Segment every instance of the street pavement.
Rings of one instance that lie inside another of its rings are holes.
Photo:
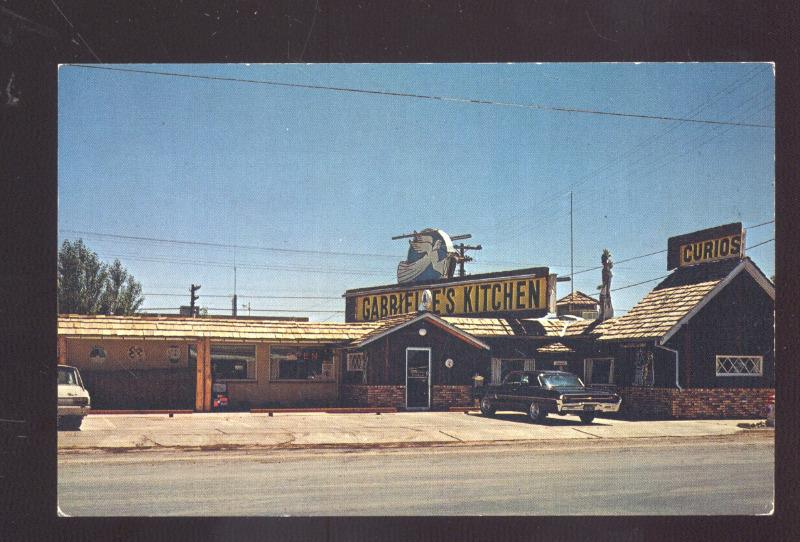
[[[59,453],[72,453],[89,450],[117,451],[178,449],[199,450],[346,447],[391,447],[395,446],[468,445],[503,442],[661,438],[665,437],[699,437],[733,435],[747,430],[739,426],[757,423],[762,420],[701,420],[631,421],[598,417],[591,425],[583,425],[576,416],[549,416],[543,424],[532,424],[523,413],[500,413],[492,419],[475,413],[439,412],[403,412],[385,414],[278,413],[274,415],[242,413],[175,414],[173,418],[165,414],[131,415],[91,415],[85,418],[81,431],[58,431]]]
[[[570,440],[516,441],[489,445],[297,450],[266,449],[230,450],[220,453],[167,448],[131,453],[107,453],[92,451],[59,454],[58,495],[61,510],[72,516],[279,516],[530,515],[751,515],[771,513],[774,493],[774,431],[756,430],[727,436],[608,439],[574,437]],[[573,428],[566,425],[532,429],[567,431]],[[463,425],[474,421],[464,415]]]

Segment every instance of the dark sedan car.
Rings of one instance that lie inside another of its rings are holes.
[[[578,415],[583,423],[592,423],[597,412],[617,412],[621,404],[620,396],[607,390],[588,387],[574,374],[563,371],[515,371],[508,374],[501,384],[476,388],[475,393],[480,400],[481,413],[490,417],[498,410],[513,410],[527,412],[532,421],[541,422],[549,413]]]

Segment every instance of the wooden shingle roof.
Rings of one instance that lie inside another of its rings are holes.
[[[181,317],[177,316],[148,316],[60,315],[58,319],[58,335],[73,338],[116,338],[193,339],[211,337],[220,340],[271,340],[285,342],[317,342],[344,343],[361,338],[382,322],[328,323],[276,320],[265,320]]]
[[[640,340],[663,339],[683,319],[709,297],[714,295],[733,275],[745,269],[762,274],[748,259],[742,260],[728,260],[677,269],[649,293],[626,314],[605,322],[596,328],[595,332],[600,334],[598,339],[603,341],[614,340]]]
[[[477,337],[527,336],[527,332],[522,323],[518,320],[513,319],[491,318],[449,317],[442,317],[442,319],[465,332]]]
[[[599,301],[584,293],[576,290],[574,293],[570,293],[557,301],[557,305],[567,305],[569,304],[581,306],[586,306],[590,305],[594,306],[599,304]]]

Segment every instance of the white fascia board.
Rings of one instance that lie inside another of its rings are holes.
[[[432,313],[426,312],[404,323],[391,327],[376,335],[357,345],[357,347],[362,347],[388,335],[398,330],[411,325],[425,319],[429,319],[435,321],[450,332],[460,337],[466,341],[486,350],[490,350],[490,346],[482,341],[440,318]]]

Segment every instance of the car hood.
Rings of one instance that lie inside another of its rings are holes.
[[[64,384],[58,384],[58,398],[73,397],[89,397],[88,391],[80,386]]]
[[[586,388],[575,386],[556,387],[552,388],[554,392],[555,391],[562,394],[585,394],[590,393],[594,395],[613,395],[613,393],[603,389],[595,388],[590,387]]]

